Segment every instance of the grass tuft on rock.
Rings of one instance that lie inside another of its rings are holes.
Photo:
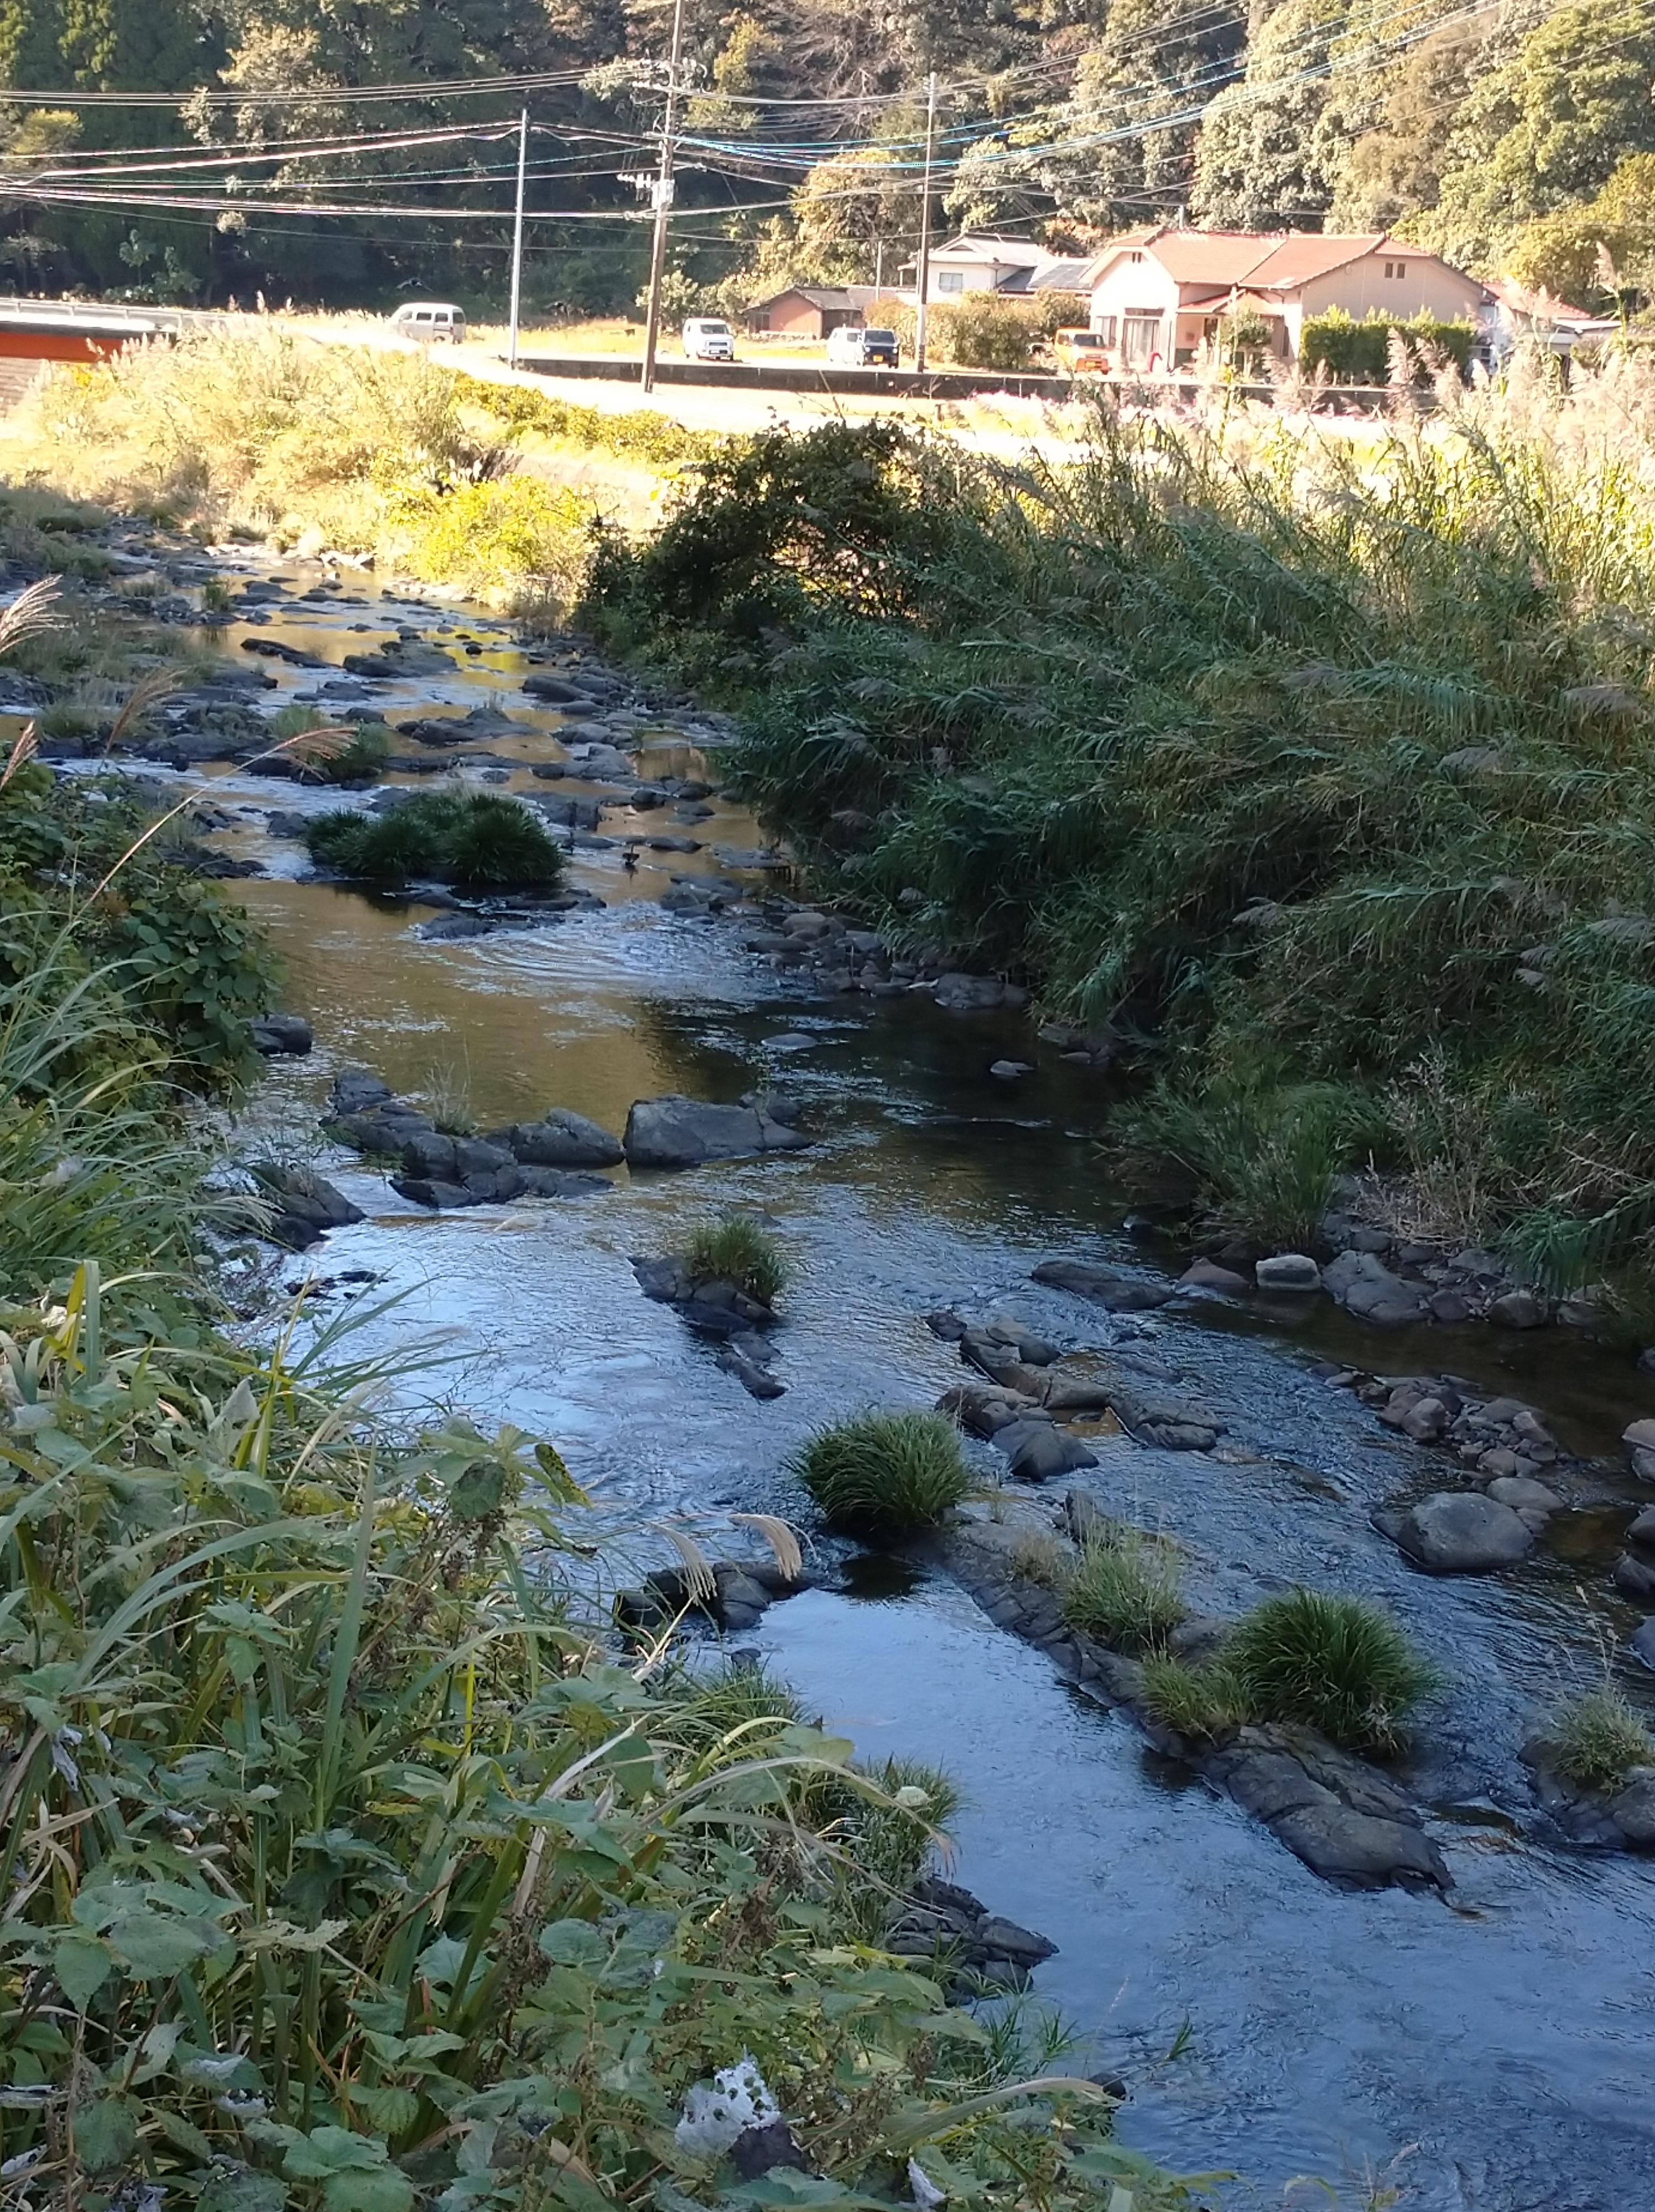
[[[1556,1717],[1550,1733],[1557,1747],[1557,1766],[1570,1781],[1585,1789],[1609,1792],[1618,1790],[1633,1767],[1655,1764],[1655,1743],[1623,1697],[1606,1684],[1566,1705]]]
[[[956,1428],[941,1415],[930,1412],[868,1413],[819,1431],[805,1443],[793,1462],[794,1472],[831,1527],[848,1534],[874,1539],[899,1536],[934,1525],[967,1495],[971,1480]]]
[[[1167,1655],[1151,1655],[1144,1662],[1143,1686],[1145,1706],[1153,1721],[1181,1735],[1202,1742],[1216,1742],[1256,1717],[1248,1692],[1233,1670],[1220,1657],[1193,1667]]]
[[[1409,1714],[1437,1684],[1438,1677],[1387,1609],[1366,1599],[1300,1589],[1267,1598],[1238,1622],[1226,1643],[1225,1659],[1259,1717],[1314,1729],[1336,1744],[1358,1751],[1384,1752],[1396,1748]]]
[[[727,1280],[765,1306],[774,1306],[788,1280],[788,1266],[778,1242],[752,1218],[733,1212],[715,1224],[703,1224],[693,1232],[684,1257],[691,1280],[697,1285]]]
[[[1062,1595],[1063,1615],[1072,1625],[1109,1647],[1135,1654],[1159,1650],[1188,1613],[1181,1594],[1181,1572],[1176,1548],[1169,1540],[1127,1524],[1114,1524],[1092,1534]]]
[[[344,876],[387,888],[399,888],[411,879],[430,879],[477,894],[555,889],[562,880],[565,856],[538,818],[516,800],[496,794],[421,793],[382,816],[341,809],[319,817],[307,830],[306,843],[313,860]]]

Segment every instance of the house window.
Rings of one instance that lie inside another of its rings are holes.
[[[1129,261],[1133,265],[1141,264],[1145,258],[1143,252],[1135,251],[1130,253]]]
[[[1117,319],[1113,316],[1105,316],[1097,319],[1094,327],[1103,344],[1106,347],[1112,347],[1117,343]]]
[[[936,284],[939,294],[962,294],[964,288],[964,272],[958,270],[943,270],[937,272]]]
[[[1404,277],[1406,270],[1406,264],[1402,261],[1386,261],[1384,266],[1384,275],[1386,279],[1401,279]]]
[[[1135,313],[1129,310],[1123,317],[1123,352],[1126,365],[1130,368],[1147,368],[1160,348],[1161,319],[1159,314]]]

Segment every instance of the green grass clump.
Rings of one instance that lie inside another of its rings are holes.
[[[928,1412],[868,1413],[818,1431],[806,1442],[794,1461],[794,1470],[832,1528],[874,1540],[898,1536],[934,1525],[966,1496],[971,1483],[957,1429],[941,1415]]]
[[[1557,1749],[1557,1765],[1567,1778],[1584,1788],[1603,1791],[1618,1790],[1632,1767],[1655,1764],[1655,1743],[1622,1696],[1606,1685],[1566,1705],[1557,1715],[1550,1733]]]
[[[745,1215],[729,1214],[715,1224],[703,1224],[692,1234],[684,1258],[692,1281],[697,1284],[727,1280],[763,1304],[773,1306],[785,1285],[788,1270],[777,1241],[757,1222]]]
[[[1074,1626],[1108,1646],[1132,1653],[1147,1653],[1163,1648],[1170,1633],[1188,1616],[1181,1592],[1181,1572],[1177,1549],[1169,1540],[1125,1524],[1114,1524],[1091,1534],[1062,1596],[1065,1618]]]
[[[368,722],[356,725],[351,740],[337,751],[299,749],[299,755],[307,781],[341,785],[374,781],[380,775],[390,752],[392,732],[384,723]],[[319,726],[316,710],[296,704],[282,709],[270,720],[272,737],[278,741],[299,738]]]
[[[439,880],[474,893],[555,889],[563,876],[564,854],[538,820],[520,803],[497,794],[422,793],[381,816],[343,810],[320,816],[307,828],[306,842],[313,860],[345,876],[387,887],[399,887],[412,878]]]
[[[1384,1752],[1396,1747],[1409,1713],[1438,1684],[1437,1674],[1418,1654],[1396,1621],[1383,1607],[1361,1598],[1299,1589],[1265,1599],[1238,1622],[1226,1642],[1225,1660],[1261,1718],[1314,1729],[1336,1744],[1357,1750]]]
[[[1152,1718],[1180,1735],[1213,1743],[1255,1718],[1250,1697],[1233,1669],[1217,1658],[1193,1667],[1168,1655],[1152,1655],[1144,1662],[1143,1685],[1145,1705]]]

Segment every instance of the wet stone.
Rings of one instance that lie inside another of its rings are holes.
[[[1434,1492],[1400,1515],[1381,1511],[1373,1516],[1375,1524],[1427,1572],[1444,1574],[1489,1572],[1518,1562],[1533,1548],[1533,1534],[1513,1509],[1478,1492]]]
[[[1171,1302],[1175,1294],[1171,1285],[1123,1275],[1119,1271],[1086,1262],[1058,1259],[1042,1261],[1031,1272],[1031,1279],[1086,1298],[1113,1312],[1151,1311]]]

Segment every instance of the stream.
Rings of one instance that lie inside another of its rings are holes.
[[[1187,1547],[1192,1602],[1228,1611],[1299,1580],[1384,1597],[1448,1680],[1403,1770],[1456,1877],[1451,1896],[1342,1893],[1321,1881],[1235,1805],[1148,1748],[1127,1717],[1099,1710],[940,1575],[845,1569],[843,1546],[818,1548],[823,1585],[775,1607],[732,1647],[760,1652],[858,1747],[942,1764],[962,1789],[954,1877],[1061,1947],[1035,1982],[1082,2039],[1070,2065],[1125,2077],[1123,2137],[1177,2170],[1236,2169],[1235,2203],[1326,2202],[1293,2178],[1317,2174],[1360,2206],[1386,2172],[1420,2212],[1634,2212],[1655,2200],[1655,1867],[1544,1841],[1516,1748],[1545,1708],[1599,1678],[1599,1642],[1634,1625],[1605,1580],[1616,1515],[1587,1516],[1510,1575],[1440,1580],[1417,1574],[1368,1522],[1370,1509],[1456,1482],[1452,1459],[1384,1430],[1325,1367],[1448,1371],[1538,1403],[1569,1449],[1615,1461],[1621,1427],[1655,1408],[1655,1382],[1563,1331],[1368,1330],[1324,1301],[1183,1301],[1152,1317],[1111,1316],[1027,1278],[1053,1255],[1178,1270],[1185,1255],[1129,1240],[1095,1146],[1107,1107],[1098,1077],[1035,1047],[1020,1017],[945,1012],[925,996],[824,998],[743,948],[743,924],[663,913],[671,874],[729,873],[717,852],[759,845],[752,821],[718,802],[691,854],[582,844],[569,883],[605,902],[544,927],[443,943],[415,933],[433,911],[308,880],[302,848],[269,836],[265,812],[339,805],[340,798],[237,769],[211,771],[211,796],[238,817],[214,842],[267,870],[230,886],[267,927],[287,967],[282,1005],[313,1022],[316,1052],[271,1067],[244,1133],[325,1171],[369,1217],[279,1270],[281,1281],[367,1269],[395,1309],[364,1322],[359,1346],[390,1351],[438,1332],[446,1364],[425,1386],[554,1438],[577,1479],[635,1517],[763,1507],[811,1524],[783,1462],[809,1430],[865,1407],[928,1404],[964,1370],[920,1317],[938,1306],[1011,1314],[1064,1346],[1150,1345],[1228,1425],[1215,1452],[1171,1455],[1104,1437],[1094,1487]],[[642,1177],[593,1197],[426,1216],[316,1128],[332,1073],[356,1065],[411,1093],[462,1085],[479,1130],[568,1107],[618,1131],[632,1101],[672,1091],[721,1101],[776,1084],[801,1103],[811,1151]],[[453,675],[362,689],[390,717],[504,706],[522,734],[465,747],[450,773],[536,796],[590,787],[534,781],[528,764],[560,757],[560,715],[523,697],[524,657],[506,626],[472,609],[412,608],[347,580],[324,599],[289,598],[257,629],[333,663],[410,625],[457,652]],[[768,1216],[794,1271],[776,1340],[786,1396],[758,1405],[668,1309],[642,1297],[628,1258],[675,1249],[689,1227],[736,1205]],[[703,757],[672,726],[643,732],[642,772],[688,773]],[[686,824],[619,810],[603,826],[629,836],[683,836]],[[283,666],[271,706],[314,692],[318,672]],[[987,1072],[1005,1054],[1039,1064],[1013,1085]],[[1603,1471],[1604,1507],[1636,1494],[1630,1475]],[[268,572],[294,596],[316,581],[313,570]]]

